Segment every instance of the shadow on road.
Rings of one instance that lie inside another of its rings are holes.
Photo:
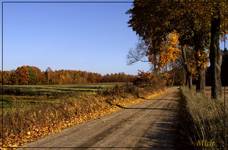
[[[176,113],[177,109],[167,108],[163,108],[149,107],[144,107],[146,108],[138,107],[127,107],[116,104],[117,107],[124,109],[139,109],[152,110],[158,110],[171,111],[175,111]]]
[[[136,145],[136,147],[144,147],[143,149],[146,150],[174,150],[175,148],[176,131],[176,127],[178,120],[177,120],[175,115],[171,115],[170,117],[164,120],[159,120],[159,122],[153,122],[144,134]],[[136,149],[138,148],[134,148]]]

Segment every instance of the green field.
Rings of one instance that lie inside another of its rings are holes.
[[[85,84],[63,85],[4,85],[3,87],[3,91],[1,91],[3,107],[5,110],[17,107],[32,106],[39,104],[52,103],[56,103],[61,102],[71,97],[78,97],[83,94],[84,95],[95,94],[99,91],[103,91],[104,90],[109,89],[117,85],[122,85],[125,83],[98,83],[96,84]]]

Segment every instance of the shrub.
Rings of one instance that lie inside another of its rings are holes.
[[[146,72],[140,71],[137,77],[133,82],[133,84],[139,87],[150,87],[154,89],[156,89],[163,88],[166,84],[165,80],[163,79],[158,75],[150,72]]]

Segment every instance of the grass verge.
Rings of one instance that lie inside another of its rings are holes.
[[[126,106],[131,104],[135,104],[143,101],[141,95],[146,96],[151,96],[151,92],[157,95],[158,90],[146,89],[140,89],[133,86],[127,86],[123,87],[119,87],[117,86],[111,89],[104,91],[99,92],[93,95],[89,95],[83,94],[76,97],[63,97],[62,96],[63,100],[56,103],[41,103],[38,105],[32,106],[28,109],[22,105],[19,107],[15,107],[11,110],[6,111],[0,119],[1,122],[3,119],[3,131],[1,131],[1,135],[4,139],[3,147],[17,147],[26,143],[36,140],[41,137],[54,133],[58,132],[65,128],[93,119],[97,118],[121,109],[118,105]],[[161,90],[158,91],[161,93]]]
[[[208,98],[202,94],[189,90],[188,88],[182,87],[181,90],[180,113],[180,118],[182,122],[180,125],[180,132],[182,139],[182,143],[184,140],[184,145],[187,145],[191,149],[204,150],[215,150],[224,148],[224,118],[226,117],[224,114],[224,106],[221,100],[217,100],[219,101],[212,100]]]

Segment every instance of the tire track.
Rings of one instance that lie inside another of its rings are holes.
[[[134,119],[132,118],[140,118],[145,117],[141,114],[145,113],[144,110],[138,109],[136,109],[138,110],[131,115],[126,118],[122,119],[121,121],[117,122],[110,127],[106,129],[100,133],[95,136],[94,136],[89,139],[84,143],[78,146],[81,147],[91,147],[108,136],[109,135],[111,135],[122,126],[127,123],[131,123],[131,121],[129,121]],[[154,105],[156,106],[160,104],[162,102],[158,101],[153,101],[155,102],[151,104],[150,102],[149,107]],[[135,108],[131,108],[129,109],[133,109]],[[114,117],[113,119],[115,119]]]
[[[177,89],[172,88],[165,94],[156,98],[152,98],[152,100],[144,100],[144,103],[138,104],[127,108],[119,106],[124,109],[114,113],[89,122],[78,125],[69,129],[63,130],[63,132],[50,136],[29,144],[24,147],[30,146],[26,149],[30,149],[29,147],[37,147],[37,149],[44,149],[44,147],[52,147],[55,149],[59,148],[78,149],[105,149],[110,148],[129,149],[152,149],[150,148],[159,149],[164,146],[163,150],[164,149],[172,149],[172,139],[173,141],[172,128],[173,130],[172,124],[174,120],[177,106]],[[167,142],[170,143],[166,145],[162,142]]]

